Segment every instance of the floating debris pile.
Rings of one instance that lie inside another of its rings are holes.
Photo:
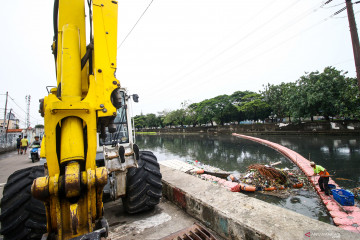
[[[248,171],[238,180],[240,183],[244,183],[255,187],[257,191],[268,190],[266,191],[273,190],[282,190],[288,187],[299,188],[304,187],[304,177],[302,178],[299,173],[295,170],[283,169],[278,169],[267,165],[257,164],[251,164],[247,169]]]
[[[358,188],[354,188],[350,191],[354,194],[354,198],[360,201],[360,187],[356,187]]]
[[[300,188],[304,186],[307,188],[311,187],[307,179],[300,170],[280,169],[271,166],[259,164],[253,164],[248,167],[246,173],[239,175],[230,175],[230,173],[215,167],[204,164],[198,161],[187,161],[187,163],[193,165],[194,169],[186,171],[187,173],[195,175],[205,180],[222,185],[232,191],[245,191],[249,192],[262,191],[268,191],[281,190],[293,188]],[[285,192],[281,191],[280,195],[286,195]]]

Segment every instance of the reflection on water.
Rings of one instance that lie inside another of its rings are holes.
[[[244,172],[249,165],[255,163],[265,164],[276,161],[282,161],[281,167],[286,167],[290,168],[294,165],[290,162],[278,152],[265,146],[230,136],[187,135],[171,135],[151,136],[137,136],[137,142],[141,149],[142,148],[156,152],[159,161],[172,159],[193,160],[197,160],[210,165],[229,171],[237,171]]]
[[[189,135],[163,135],[157,136],[145,135],[141,135],[137,137],[137,142],[141,150],[150,150],[154,152],[159,161],[163,161],[172,159],[187,160],[195,160],[232,172],[245,172],[247,167],[251,164],[256,163],[266,164],[273,162],[281,161],[280,168],[296,168],[292,162],[276,151],[268,147],[251,141],[229,136]],[[342,136],[260,136],[260,137],[280,144],[291,149],[325,167],[331,174],[335,175],[334,180],[343,188],[352,188],[359,185],[360,177],[360,137]],[[251,195],[270,203],[286,208],[316,219],[326,222],[332,222],[331,218],[315,192],[301,189],[297,192],[284,199],[258,193]],[[336,180],[336,178],[344,178],[350,180]]]
[[[360,136],[262,136],[260,137],[280,144],[287,142],[283,145],[297,152],[307,158],[310,156],[311,160],[324,167],[334,176],[333,178],[342,188],[349,189],[360,186]],[[338,180],[335,178],[344,178],[349,180]]]

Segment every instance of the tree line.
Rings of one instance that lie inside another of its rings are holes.
[[[250,91],[236,91],[230,95],[220,95],[210,99],[206,99],[198,103],[191,103],[183,102],[180,109],[169,111],[163,111],[163,113],[158,115],[154,114],[138,115],[134,117],[135,128],[153,128],[169,126],[199,126],[205,124],[214,124],[223,125],[226,123],[235,122],[239,123],[243,121],[263,121],[267,120],[272,121],[287,118],[290,123],[294,119],[300,121],[305,118],[309,118],[312,122],[314,116],[323,116],[327,121],[332,117],[340,117],[348,119],[359,119],[360,115],[360,93],[358,87],[356,78],[346,77],[347,72],[340,71],[332,67],[326,67],[322,73],[318,71],[307,73],[294,82],[282,83],[278,85],[270,84],[265,85],[263,90],[258,93]]]

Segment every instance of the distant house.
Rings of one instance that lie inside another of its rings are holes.
[[[8,128],[7,133],[17,133],[21,134],[23,131],[23,129],[9,129]]]
[[[5,124],[4,121],[4,119],[0,119],[0,130],[1,132],[5,132],[4,128],[5,129],[7,128],[8,130],[13,129],[18,129],[19,127],[20,120],[16,118],[14,114],[12,113],[8,113],[5,120]]]

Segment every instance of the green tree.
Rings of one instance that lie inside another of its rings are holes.
[[[249,91],[245,90],[247,91],[236,91],[231,95],[230,96],[232,103],[236,108],[236,112],[234,114],[234,120],[238,121],[238,124],[240,124],[240,122],[246,120],[246,115],[242,107],[241,106],[245,104],[243,97],[250,94],[254,94],[256,92]]]
[[[264,97],[264,99],[271,108],[271,116],[274,117],[275,115],[281,119],[281,121],[284,117],[289,116],[289,121],[290,119],[290,104],[289,100],[291,95],[291,83],[281,83],[280,85],[276,85],[268,84],[265,88],[265,90],[261,93]]]
[[[357,118],[357,120],[360,116],[360,92],[358,86],[358,82],[356,78],[345,78],[345,85],[340,96],[341,100],[338,107],[340,110],[340,115],[347,118]]]
[[[232,102],[232,104],[239,106],[242,105],[243,101],[243,97],[250,94],[254,94],[255,92],[250,91],[246,90],[247,91],[235,91],[231,96],[230,94],[230,98]]]
[[[155,114],[147,114],[145,117],[145,121],[146,127],[152,128],[157,127],[159,126],[157,118]]]
[[[186,116],[185,120],[186,124],[192,125],[194,128],[198,123],[198,113],[197,109],[199,104],[198,103],[194,103],[187,106],[186,111]]]
[[[220,95],[216,97],[211,99],[210,100],[210,106],[214,114],[214,119],[218,124],[223,125],[224,125],[224,123],[230,122],[236,119],[237,110],[235,106],[232,103],[230,96],[226,95]]]
[[[204,124],[211,123],[212,127],[213,125],[213,119],[215,115],[212,105],[212,100],[208,99],[201,101],[196,109],[198,118],[197,119],[200,124]]]
[[[165,116],[164,120],[164,124],[166,125],[173,126],[180,125],[178,124],[183,125],[185,117],[182,120],[182,116],[181,118],[180,113],[183,112],[179,110],[175,110],[170,112]]]
[[[164,120],[165,117],[163,116],[157,116],[157,118],[156,119],[159,127],[164,128],[165,127]]]
[[[348,115],[352,112],[357,112],[358,107],[359,91],[355,90],[356,85],[353,79],[347,78],[343,72],[335,69],[334,67],[326,67],[322,73],[316,71],[301,77],[298,81],[299,90],[304,91],[301,97],[305,98],[301,101],[305,102],[305,110],[303,114],[304,116],[309,117],[313,120],[313,115],[323,115],[328,121],[332,115],[332,117],[339,115]]]
[[[135,125],[134,127],[138,129],[141,129],[145,127],[146,125],[146,118],[145,116],[141,114],[142,115],[136,115],[134,118],[134,125]]]
[[[174,116],[176,123],[182,126],[183,127],[185,123],[186,117],[186,110],[181,108],[182,109],[180,109],[173,111]]]
[[[243,102],[241,106],[240,105],[240,110],[244,112],[247,119],[256,121],[260,119],[260,120],[264,121],[271,113],[271,109],[264,99],[264,97],[260,94],[254,93],[246,95],[242,98]]]

